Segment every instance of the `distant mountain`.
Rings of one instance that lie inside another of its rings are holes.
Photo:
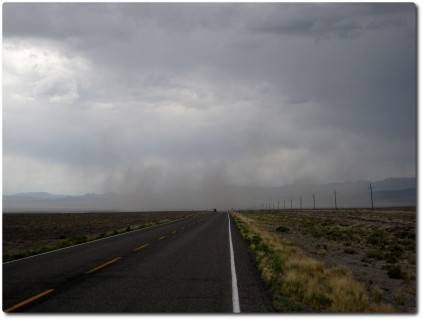
[[[12,195],[7,195],[3,196],[3,211],[23,212],[26,211],[85,211],[108,210],[115,210],[113,205],[118,196],[111,193],[100,195],[93,193],[87,193],[81,196],[61,195],[54,194],[43,192],[27,192],[25,193],[19,193]]]
[[[259,208],[264,205],[282,209],[291,207],[291,199],[293,208],[314,208],[313,194],[316,204],[316,208],[330,208],[334,207],[335,190],[338,207],[371,207],[369,186],[372,182],[374,204],[377,207],[402,206],[417,206],[417,178],[390,178],[384,180],[371,182],[364,180],[325,184],[306,184],[288,185],[280,187],[263,187],[219,186],[215,188],[197,189],[198,190],[178,188],[156,193],[152,191],[146,193],[136,192],[132,195],[119,195],[112,193],[104,194],[88,193],[78,196],[60,195],[43,192],[30,192],[3,196],[3,211],[8,212],[49,211],[60,211],[135,210],[198,210],[217,207],[221,210],[233,208],[247,209],[252,208]]]
[[[416,189],[417,187],[417,182],[416,178],[390,178],[380,181],[374,182],[372,186],[373,187],[377,190],[397,190],[412,189]]]
[[[45,192],[28,192],[24,193],[18,193],[12,196],[20,197],[24,197],[38,199],[48,199],[61,198],[65,198],[68,196],[64,195],[58,195]]]

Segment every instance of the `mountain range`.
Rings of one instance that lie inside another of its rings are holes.
[[[178,210],[198,210],[216,207],[223,209],[237,208],[244,209],[262,208],[267,207],[285,209],[291,208],[331,208],[335,206],[335,190],[338,207],[371,207],[370,188],[371,183],[375,207],[417,206],[417,178],[391,178],[380,181],[371,182],[364,180],[325,184],[295,184],[278,187],[249,187],[233,186],[208,190],[197,190],[179,189],[169,190],[159,194],[152,194],[144,195],[135,193],[131,196],[112,193],[100,194],[92,193],[76,196],[53,194],[45,192],[33,192],[19,193],[12,195],[3,195],[3,212],[36,212],[45,211],[49,212],[90,211],[123,211]]]

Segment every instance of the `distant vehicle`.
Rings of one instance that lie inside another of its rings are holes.
[[[217,209],[215,208],[214,207],[213,212],[217,212]]]

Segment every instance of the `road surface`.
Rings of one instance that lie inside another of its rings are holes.
[[[254,265],[254,261],[228,213],[206,213],[162,225],[135,231],[3,264],[3,312],[56,313],[138,313],[142,312],[165,313],[222,313],[243,312],[252,313],[273,312],[270,295],[265,289]]]

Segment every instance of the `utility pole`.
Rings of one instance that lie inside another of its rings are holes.
[[[278,205],[277,208],[279,212],[279,200],[278,202]]]
[[[315,194],[313,194],[313,197],[314,209],[316,209],[315,204]]]
[[[337,200],[336,195],[337,193],[335,189],[334,193],[335,199],[335,209],[337,209]]]
[[[302,198],[300,195],[300,208],[302,211]]]
[[[290,199],[291,201],[291,211],[292,209],[292,199]]]
[[[369,187],[371,194],[371,200],[372,210],[374,210],[373,201],[372,189],[373,190],[371,183],[370,182],[370,187]]]
[[[285,199],[284,202],[284,211],[286,208],[285,203]]]

